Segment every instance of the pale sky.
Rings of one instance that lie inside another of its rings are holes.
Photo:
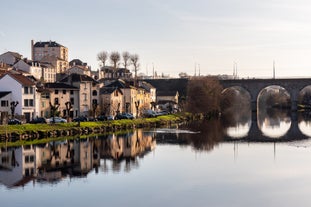
[[[37,41],[55,41],[69,48],[69,59],[78,58],[92,66],[93,71],[99,68],[99,63],[96,58],[97,53],[103,50],[136,53],[140,56],[141,72],[151,74],[153,65],[158,74],[162,73],[177,76],[179,72],[184,72],[194,75],[195,64],[200,70],[202,75],[233,74],[233,62],[237,63],[239,77],[273,77],[273,60],[276,67],[276,77],[295,76],[302,76],[311,77],[311,1],[307,0],[84,0],[55,0],[51,1],[37,0],[0,0],[0,53],[8,51],[18,52],[24,56],[30,58],[30,39]]]

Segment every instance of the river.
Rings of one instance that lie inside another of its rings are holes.
[[[115,134],[98,137],[90,137],[86,139],[66,140],[42,144],[16,147],[2,147],[0,153],[0,194],[1,206],[27,206],[38,207],[73,206],[77,207],[120,206],[250,206],[311,206],[311,198],[309,194],[311,190],[311,142],[309,138],[311,130],[311,123],[308,114],[292,114],[286,111],[267,111],[263,113],[230,116],[215,120],[190,123],[173,128],[141,129],[120,134]]]

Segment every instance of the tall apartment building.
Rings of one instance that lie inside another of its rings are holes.
[[[54,41],[36,42],[35,44],[33,40],[31,40],[31,52],[32,60],[37,61],[48,63],[52,64],[55,68],[56,69],[56,73],[64,73],[67,68],[69,67],[68,56],[68,48]]]

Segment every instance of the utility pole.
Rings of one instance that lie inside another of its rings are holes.
[[[275,61],[273,59],[273,79],[275,79]]]

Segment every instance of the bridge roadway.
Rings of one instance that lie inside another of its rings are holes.
[[[297,108],[299,92],[304,88],[310,85],[311,85],[311,78],[300,78],[298,79],[236,79],[220,80],[220,84],[224,87],[224,89],[232,87],[240,87],[248,91],[251,97],[251,100],[252,110],[255,111],[257,110],[257,100],[260,92],[265,88],[269,86],[280,86],[284,88],[290,94],[291,104],[291,110],[296,112]]]
[[[298,123],[298,117],[296,112],[292,112],[291,115],[291,125],[286,134],[277,138],[272,138],[267,136],[263,134],[263,132],[259,129],[257,121],[257,116],[256,112],[252,112],[252,123],[249,131],[247,136],[240,138],[240,139],[244,141],[248,141],[253,142],[251,141],[260,142],[271,141],[275,142],[279,141],[281,142],[286,141],[301,140],[310,138],[311,137],[304,134],[303,134],[299,128]],[[233,138],[229,136],[225,136],[224,139],[225,140],[229,141],[236,140],[236,138]]]

